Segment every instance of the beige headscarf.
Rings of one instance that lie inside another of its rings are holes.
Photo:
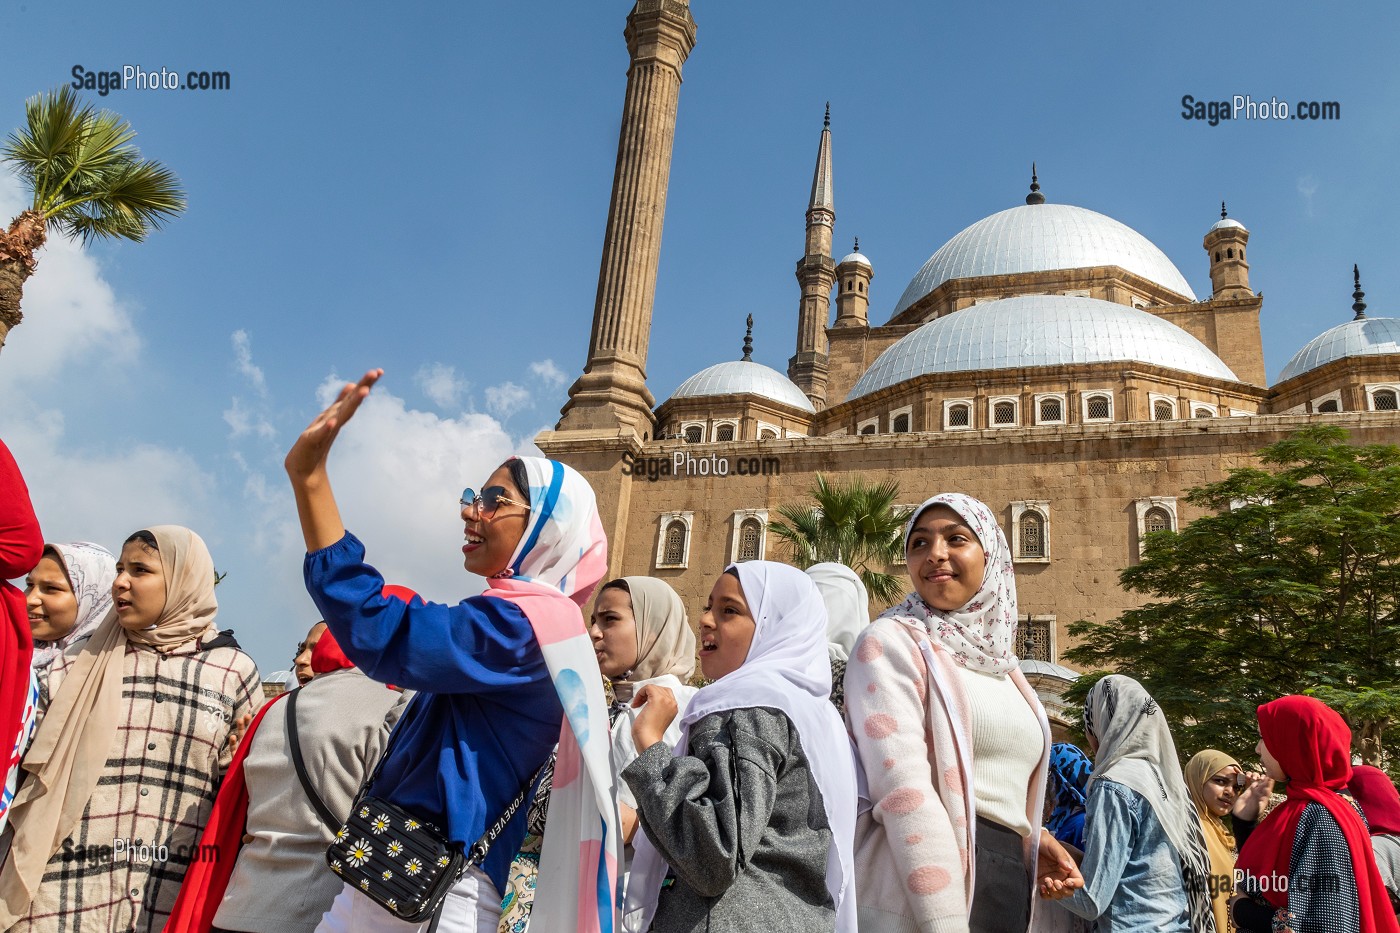
[[[614,694],[619,701],[629,701],[637,684],[670,674],[685,683],[693,676],[696,662],[696,638],[690,626],[683,602],[673,588],[663,581],[648,577],[631,576],[622,578],[630,592],[637,638],[638,660],[625,678],[613,681]]]
[[[122,690],[124,659],[128,641],[167,653],[201,636],[212,638],[218,633],[213,623],[217,611],[214,565],[204,541],[192,531],[178,525],[148,527],[156,541],[166,585],[166,604],[157,622],[148,629],[130,633],[121,626],[113,609],[98,626],[68,670],[21,765],[29,777],[16,796],[9,815],[14,837],[9,858],[0,871],[0,929],[7,929],[28,911],[48,861],[79,823],[102,774],[125,712]]]
[[[1212,905],[1218,933],[1233,929],[1228,924],[1228,901],[1233,891],[1236,843],[1232,833],[1222,820],[1208,809],[1204,793],[1204,784],[1218,772],[1230,766],[1239,767],[1238,762],[1225,753],[1214,749],[1207,749],[1196,754],[1185,766],[1183,776],[1203,829],[1215,882],[1212,899]]]

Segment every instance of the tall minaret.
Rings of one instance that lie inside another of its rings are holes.
[[[558,430],[629,429],[639,435],[652,431],[654,399],[645,383],[645,369],[676,120],[682,65],[695,45],[696,29],[687,0],[637,0],[624,32],[631,60],[628,76],[612,194],[605,235],[588,358],[582,375],[569,389],[570,398],[562,410]]]
[[[806,218],[806,248],[804,257],[797,263],[796,274],[801,290],[797,335],[797,353],[789,360],[788,376],[807,396],[817,410],[824,409],[828,372],[828,345],[825,331],[829,320],[831,290],[836,277],[836,268],[831,255],[834,218],[834,203],[830,124],[828,102]]]

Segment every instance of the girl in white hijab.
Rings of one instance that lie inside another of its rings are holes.
[[[42,560],[27,579],[26,596],[31,626],[35,631],[32,667],[41,674],[70,646],[89,635],[106,616],[112,605],[112,585],[116,576],[116,559],[105,547],[89,542],[74,542],[70,544],[45,544]],[[58,637],[42,638],[43,633],[52,633]]]
[[[729,567],[714,587],[700,627],[702,669],[715,680],[696,694],[680,719],[681,741],[673,753],[656,737],[677,710],[667,691],[650,685],[632,701],[645,707],[634,728],[641,755],[622,773],[639,803],[640,833],[625,902],[624,929],[630,932],[752,928],[798,922],[804,930],[856,933],[852,844],[857,804],[857,770],[845,728],[829,702],[830,676],[825,609],[813,581],[795,567],[764,561],[749,561]],[[677,881],[662,892],[668,864]],[[825,825],[812,817],[813,812],[824,814]]]
[[[828,621],[827,637],[832,677],[831,701],[843,719],[845,714],[844,680],[848,659],[859,634],[870,622],[868,593],[858,574],[846,565],[832,562],[822,562],[807,568],[806,572],[816,585],[827,609]]]

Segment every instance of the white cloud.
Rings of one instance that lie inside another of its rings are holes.
[[[496,386],[488,387],[485,392],[488,409],[502,419],[508,419],[523,409],[533,404],[530,391],[523,387],[509,381]]]
[[[233,397],[230,408],[222,413],[223,418],[230,428],[229,438],[236,439],[255,433],[258,437],[270,440],[276,437],[276,429],[263,415],[245,408],[240,397]]]
[[[531,373],[547,385],[551,387],[560,387],[566,382],[566,376],[550,358],[545,360],[533,362],[529,368]]]
[[[459,378],[453,366],[438,362],[422,365],[415,376],[415,382],[424,395],[441,408],[455,408],[470,386],[464,379]]]
[[[231,335],[237,369],[248,381],[261,397],[266,398],[268,393],[265,376],[261,368],[254,364],[252,358],[250,337],[245,330],[239,329]]]
[[[1311,174],[1299,177],[1296,184],[1297,190],[1303,199],[1305,214],[1310,217],[1314,215],[1314,198],[1318,190],[1318,182]]]
[[[102,277],[99,264],[75,241],[51,234],[38,256],[36,270],[26,282],[21,305],[24,321],[10,333],[0,354],[0,394],[6,395],[71,372],[77,360],[86,358],[113,367],[132,362],[141,347],[128,308],[118,300],[109,284]],[[0,171],[0,222],[6,223],[26,206],[19,183],[12,177]]]

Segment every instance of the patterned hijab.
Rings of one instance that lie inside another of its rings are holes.
[[[80,820],[102,774],[120,722],[128,710],[121,690],[126,649],[129,642],[167,653],[202,636],[213,638],[216,609],[214,564],[203,539],[186,527],[167,525],[146,528],[156,540],[166,587],[166,604],[154,625],[141,631],[126,631],[113,610],[108,612],[74,660],[47,711],[22,765],[30,777],[16,796],[11,812],[14,840],[9,858],[0,871],[0,928],[7,928],[29,908],[47,863]]]
[[[648,577],[633,576],[621,578],[627,585],[634,615],[638,657],[625,679],[612,680],[617,701],[629,701],[639,685],[669,675],[684,684],[693,676],[696,663],[696,639],[680,596],[664,581]]]
[[[50,642],[35,640],[32,667],[42,674],[71,645],[90,634],[105,617],[112,606],[112,585],[116,575],[114,557],[107,549],[90,542],[74,542],[70,544],[45,544],[44,556],[54,558],[64,570],[77,603],[77,622],[69,633],[60,639]]]
[[[1148,802],[1177,854],[1182,869],[1193,933],[1212,933],[1216,929],[1209,888],[1210,862],[1203,833],[1186,789],[1174,742],[1165,718],[1157,704],[1136,679],[1122,675],[1108,675],[1097,682],[1086,697],[1084,716],[1085,733],[1098,741],[1094,772],[1089,781],[1090,788],[1099,779],[1108,779],[1134,790]]]
[[[1050,765],[1055,777],[1056,796],[1054,809],[1046,828],[1059,839],[1061,831],[1074,816],[1085,813],[1088,782],[1093,772],[1093,766],[1089,758],[1077,747],[1068,743],[1055,743],[1051,750]]]
[[[859,634],[870,622],[868,593],[858,574],[842,563],[825,562],[812,565],[805,571],[816,585],[826,606],[828,618],[827,636],[831,660],[847,661]]]
[[[887,610],[881,616],[917,622],[928,630],[933,640],[950,652],[956,663],[967,669],[1004,675],[1016,668],[1015,641],[1017,626],[1017,600],[1010,550],[1002,531],[989,507],[974,498],[959,493],[946,493],[931,497],[916,509],[906,525],[904,539],[906,551],[910,537],[921,515],[931,507],[940,504],[951,508],[975,534],[986,555],[986,568],[980,589],[963,608],[949,612],[930,607],[916,591],[899,605]]]

